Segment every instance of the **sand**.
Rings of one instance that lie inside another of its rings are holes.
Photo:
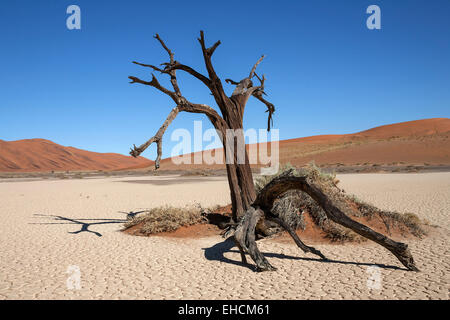
[[[217,236],[195,239],[178,239],[159,237],[137,237],[120,232],[126,213],[164,204],[181,206],[198,202],[204,206],[229,204],[229,191],[224,177],[190,177],[183,182],[177,177],[154,176],[70,180],[16,181],[0,180],[0,257],[0,299],[262,299],[449,299],[450,243],[449,215],[450,211],[450,173],[393,174],[350,174],[337,176],[346,190],[382,208],[413,212],[441,227],[435,228],[431,235],[423,240],[408,241],[421,273],[406,272],[394,257],[382,247],[371,243],[356,245],[315,245],[334,262],[324,263],[302,252],[292,243],[281,243],[269,238],[257,243],[278,271],[274,272],[258,273],[240,263],[239,253],[226,241]],[[80,289],[67,287],[67,279],[77,267],[80,271]]]

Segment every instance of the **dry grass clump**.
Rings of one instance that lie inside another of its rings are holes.
[[[258,192],[266,185],[276,177],[283,174],[289,174],[306,177],[308,183],[312,184],[320,188],[333,202],[338,208],[349,216],[360,217],[369,222],[374,222],[376,218],[379,218],[385,226],[388,233],[392,230],[398,231],[403,234],[411,234],[415,236],[420,237],[426,234],[422,227],[422,223],[416,215],[411,213],[402,214],[397,212],[385,211],[359,200],[354,196],[346,194],[344,190],[340,189],[338,186],[339,181],[334,173],[330,174],[322,172],[314,163],[310,163],[307,167],[297,169],[288,164],[280,168],[279,172],[272,176],[262,176],[256,179],[255,187]],[[281,198],[275,201],[272,212],[282,218],[293,228],[305,230],[306,226],[304,217],[304,213],[308,213],[315,225],[324,231],[328,239],[334,242],[359,242],[367,240],[351,230],[341,226],[328,219],[324,211],[309,195],[302,191],[298,190],[290,190],[284,194]]]
[[[422,225],[427,223],[425,221],[421,221],[417,215],[413,213],[400,213],[391,211],[387,211],[381,210],[372,205],[360,200],[353,196],[351,198],[357,207],[358,211],[365,217],[371,218],[377,215],[382,219],[388,231],[389,229],[395,228],[399,229],[404,232],[408,232],[412,234],[417,237],[421,237],[427,234],[426,233],[422,226]]]
[[[139,233],[143,235],[148,235],[157,233],[174,231],[181,227],[205,222],[205,219],[203,215],[204,211],[200,206],[188,206],[183,208],[168,206],[160,206],[148,210],[141,214],[130,219],[124,224],[125,230],[134,227],[138,228]]]
[[[304,176],[308,178],[308,180],[328,189],[336,186],[340,182],[336,177],[336,173],[326,173],[322,171],[316,166],[314,162],[310,162],[306,167],[301,168],[297,168],[293,166],[289,163],[280,166],[278,172],[274,175],[267,175],[258,177],[255,182],[255,189],[257,193],[275,178],[292,170],[291,174],[295,176]]]

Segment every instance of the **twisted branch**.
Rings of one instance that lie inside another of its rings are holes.
[[[200,37],[198,40],[201,46],[205,64],[209,77],[210,83],[209,87],[224,117],[227,117],[229,111],[224,106],[229,105],[229,99],[224,90],[222,83],[215,70],[212,63],[211,58],[213,54],[217,47],[221,44],[220,40],[215,43],[214,45],[209,48],[207,48],[205,43],[204,32],[200,30]]]
[[[163,136],[167,128],[181,111],[195,113],[205,114],[217,129],[223,132],[227,126],[223,119],[219,115],[214,109],[207,105],[201,104],[195,104],[187,102],[182,105],[178,105],[172,109],[163,124],[159,129],[156,134],[143,144],[138,147],[134,145],[130,152],[133,157],[137,157],[149,147],[153,143],[157,143],[157,156],[155,160],[155,170],[159,169],[160,165],[160,161],[162,156],[162,144]]]
[[[261,190],[252,206],[259,207],[264,211],[269,213],[270,220],[270,211],[276,199],[289,190],[300,190],[311,196],[324,211],[327,217],[334,222],[352,230],[362,236],[379,244],[387,249],[398,258],[398,259],[408,270],[415,271],[419,271],[415,264],[412,256],[407,244],[395,241],[350,218],[336,206],[332,199],[317,186],[311,183],[303,176],[298,177],[292,174],[292,170],[275,178]]]
[[[178,114],[180,110],[180,106],[176,106],[176,107],[172,109],[163,124],[159,129],[155,135],[142,145],[137,148],[134,144],[129,154],[134,157],[138,156],[149,147],[152,143],[157,142],[157,156],[155,162],[155,169],[158,169],[160,166],[160,162],[162,155],[162,139],[165,132],[167,128],[173,120]]]
[[[200,74],[190,67],[181,64],[174,60],[174,53],[167,47],[165,43],[157,33],[154,38],[158,40],[169,56],[169,63],[163,63],[164,69],[148,64],[132,61],[138,65],[150,68],[163,74],[168,74],[174,91],[168,89],[161,85],[153,73],[151,81],[146,81],[134,76],[128,76],[132,83],[138,83],[150,86],[155,88],[172,98],[176,105],[169,114],[163,124],[159,129],[156,134],[143,144],[138,147],[134,145],[130,152],[133,157],[137,157],[153,143],[157,143],[157,157],[155,161],[155,169],[159,168],[162,155],[162,142],[163,136],[167,128],[180,111],[205,114],[217,129],[224,130],[227,128],[227,124],[213,108],[203,104],[197,104],[189,102],[186,98],[182,96],[177,80],[176,74],[176,70],[182,70],[191,74],[202,81],[209,87],[211,82],[208,78]],[[220,43],[220,42],[207,50],[207,54],[211,55]]]
[[[267,95],[264,91],[264,85],[266,79],[264,75],[260,78],[256,73],[257,66],[261,63],[265,56],[263,54],[253,66],[248,77],[245,78],[238,82],[231,79],[225,79],[226,82],[236,86],[236,87],[232,94],[232,99],[238,102],[243,108],[250,96],[253,96],[266,105],[267,109],[265,112],[268,112],[267,131],[270,131],[270,129],[273,124],[273,114],[275,111],[275,106],[264,98],[263,95]],[[252,80],[253,77],[256,77],[260,82],[260,86],[254,86]]]
[[[237,104],[225,94],[222,84],[214,69],[211,60],[213,53],[222,42],[218,41],[208,48],[205,43],[204,32],[200,30],[200,38],[198,38],[202,51],[206,68],[208,72],[209,78],[198,72],[192,68],[176,61],[173,53],[157,33],[154,37],[169,55],[169,62],[162,63],[160,68],[154,65],[133,61],[134,64],[145,67],[150,68],[154,71],[169,75],[173,90],[170,90],[161,85],[153,72],[151,81],[146,81],[134,76],[129,76],[130,83],[139,83],[145,85],[151,86],[167,95],[175,102],[176,106],[170,113],[155,135],[145,143],[138,147],[134,145],[130,152],[132,156],[136,157],[139,155],[153,143],[157,143],[157,157],[155,161],[155,168],[159,169],[162,152],[162,138],[167,128],[180,111],[205,114],[213,124],[215,128],[223,133],[230,126],[227,121],[230,115],[233,111],[231,106],[236,105],[239,111],[243,114],[243,109],[249,96],[253,95],[259,99],[268,106],[269,115],[268,128],[270,131],[271,119],[274,108],[272,104],[262,98],[265,78],[260,79],[255,72],[259,63],[263,60],[264,56],[259,59],[252,68],[249,75],[245,80],[245,84],[233,82],[229,79],[225,80],[245,89],[246,94],[243,96],[244,100]],[[223,118],[212,108],[206,105],[192,103],[187,100],[182,94],[177,81],[176,70],[181,70],[190,74],[201,81],[209,88],[215,99],[222,113]],[[262,85],[254,87],[251,78],[255,76],[260,80]]]

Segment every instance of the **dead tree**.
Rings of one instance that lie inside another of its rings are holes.
[[[306,252],[310,252],[326,259],[319,251],[302,243],[293,229],[270,211],[276,198],[291,189],[299,189],[309,194],[324,210],[330,219],[382,245],[395,254],[400,261],[410,270],[416,270],[412,257],[405,244],[395,242],[363,225],[352,220],[333,205],[330,199],[320,190],[315,188],[304,181],[285,176],[274,181],[267,186],[257,195],[255,189],[247,151],[244,149],[245,160],[243,164],[238,162],[238,148],[227,148],[227,144],[236,144],[236,140],[243,141],[243,120],[244,110],[248,99],[252,96],[262,102],[267,108],[268,116],[267,128],[269,132],[272,122],[272,116],[275,110],[274,105],[265,99],[264,85],[266,80],[264,74],[260,77],[256,73],[256,68],[264,58],[262,55],[252,67],[248,76],[240,81],[225,79],[226,82],[236,86],[231,96],[227,96],[223,87],[222,82],[216,73],[211,60],[213,53],[222,42],[218,41],[210,47],[206,46],[203,30],[201,31],[199,40],[208,76],[204,75],[190,67],[175,60],[173,52],[169,49],[157,33],[155,37],[169,55],[169,62],[162,63],[161,67],[132,61],[136,64],[169,76],[173,90],[169,90],[161,85],[153,73],[151,81],[146,81],[129,75],[130,83],[138,83],[153,87],[167,95],[173,100],[175,105],[162,125],[153,137],[138,147],[134,146],[130,153],[133,157],[137,157],[153,143],[157,143],[157,155],[154,168],[159,169],[162,152],[162,146],[163,136],[167,128],[180,111],[204,114],[210,121],[218,133],[223,145],[226,158],[233,161],[227,161],[226,166],[232,206],[232,223],[226,235],[233,235],[244,262],[246,250],[256,263],[257,269],[261,271],[274,269],[259,251],[256,245],[256,235],[270,235],[269,229],[275,224],[279,225],[287,230],[299,247]],[[182,94],[175,75],[178,70],[186,72],[202,82],[210,91],[218,107],[220,114],[213,108],[207,105],[190,102]],[[233,130],[234,134],[231,139],[227,134],[228,130]],[[258,86],[253,83],[254,77],[259,81]],[[227,150],[233,150],[233,155],[227,155]]]
[[[162,151],[162,140],[164,132],[180,111],[205,114],[213,125],[221,138],[225,147],[227,140],[227,130],[232,129],[237,135],[242,134],[238,129],[243,129],[243,118],[245,106],[251,95],[267,105],[268,119],[268,131],[270,127],[274,105],[263,98],[265,76],[260,77],[256,76],[256,67],[264,59],[263,55],[255,64],[247,77],[238,82],[229,79],[225,80],[237,86],[230,98],[226,95],[221,81],[215,72],[211,58],[216,49],[220,44],[220,40],[208,48],[205,43],[203,30],[201,31],[199,40],[208,76],[202,74],[190,67],[175,60],[173,53],[165,44],[158,34],[155,37],[167,52],[169,56],[169,62],[162,64],[162,68],[152,65],[135,62],[134,63],[169,76],[174,91],[162,87],[156,78],[152,73],[152,81],[145,81],[130,75],[131,83],[138,83],[151,86],[170,96],[176,105],[172,110],[166,120],[156,134],[144,144],[138,147],[134,146],[130,154],[136,157],[155,141],[157,145],[157,156],[154,167],[159,168]],[[234,148],[234,161],[226,164],[233,210],[233,218],[236,222],[249,207],[256,197],[251,170],[247,153],[245,151],[245,163],[237,163],[237,148]],[[176,73],[177,69],[188,73],[199,80],[209,88],[222,115],[209,106],[190,102],[183,96],[177,81]],[[252,79],[258,77],[259,85],[254,85]],[[240,140],[244,136],[235,138]]]

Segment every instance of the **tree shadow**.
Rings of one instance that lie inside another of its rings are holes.
[[[102,219],[90,219],[84,218],[78,219],[60,216],[58,215],[53,215],[35,214],[32,216],[39,217],[43,217],[52,218],[53,221],[62,221],[60,222],[52,222],[30,223],[31,224],[39,224],[43,225],[58,224],[65,224],[80,225],[80,230],[75,231],[67,233],[74,234],[78,234],[83,232],[92,233],[100,238],[103,235],[99,232],[95,231],[89,229],[89,227],[97,225],[114,224],[125,223],[129,219],[135,217],[139,213],[144,211],[136,212],[130,211],[132,212],[118,212],[123,213],[127,215],[125,219],[110,219],[106,218]]]
[[[146,210],[141,210],[143,211],[138,211],[136,212],[132,211],[128,212],[120,211],[118,212],[121,213],[126,214],[126,219],[131,219],[133,218],[140,213],[146,212]]]
[[[202,248],[205,252],[205,259],[212,261],[218,261],[240,266],[244,266],[249,268],[253,270],[256,270],[255,266],[226,258],[224,254],[228,252],[235,253],[239,253],[239,250],[232,250],[235,244],[231,237],[224,241],[216,244],[209,248]],[[264,256],[269,258],[286,259],[308,261],[324,263],[331,263],[347,265],[368,266],[374,266],[385,269],[398,270],[409,271],[405,268],[402,268],[397,266],[373,263],[363,262],[359,262],[336,260],[330,259],[324,260],[319,258],[301,257],[293,256],[282,254],[267,252],[263,252]],[[250,261],[252,260],[248,259]]]
[[[249,264],[245,264],[239,261],[232,260],[224,256],[225,253],[230,252],[240,252],[235,250],[231,250],[235,245],[234,241],[230,237],[221,242],[216,244],[209,248],[202,248],[204,251],[204,255],[207,260],[212,261],[218,261],[227,263],[239,266],[243,266],[253,270],[255,267]]]

